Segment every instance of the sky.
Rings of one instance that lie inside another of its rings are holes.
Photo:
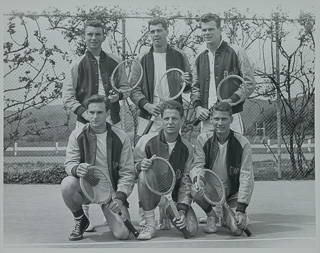
[[[61,0],[31,0],[27,1],[19,0],[0,0],[2,7],[2,13],[8,13],[13,10],[22,11],[29,11],[40,12],[49,6],[53,6],[59,9],[73,12],[76,6],[88,5],[88,1],[91,7],[95,5],[118,5],[121,7],[129,7],[133,9],[143,10],[158,5],[172,6],[173,4],[180,7],[182,11],[188,10],[192,11],[205,10],[209,7],[214,7],[219,12],[235,7],[241,10],[245,10],[248,8],[255,14],[268,16],[276,7],[281,5],[283,9],[288,11],[293,15],[299,14],[300,10],[305,10],[314,11],[319,8],[320,5],[318,0],[240,0],[236,1],[228,0],[184,0],[126,0],[67,0],[69,1]]]

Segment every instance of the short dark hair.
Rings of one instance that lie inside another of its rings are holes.
[[[89,106],[92,103],[105,103],[105,108],[107,112],[111,107],[111,103],[109,99],[108,99],[104,96],[98,94],[94,94],[96,95],[93,95],[84,101],[84,106],[87,110]]]
[[[92,27],[101,28],[102,28],[103,32],[104,35],[105,31],[105,27],[102,23],[101,21],[97,20],[89,20],[85,23],[84,30],[85,33],[86,28],[90,26]]]
[[[221,101],[223,102],[218,102],[213,106],[212,111],[212,115],[214,111],[221,111],[228,112],[231,117],[232,115],[232,109],[231,105],[227,102],[225,102]]]
[[[152,19],[148,21],[148,28],[150,31],[150,26],[152,25],[156,25],[161,24],[164,29],[167,30],[168,26],[168,22],[167,19],[160,17],[156,17],[152,18]]]
[[[161,117],[163,117],[164,111],[168,109],[174,109],[178,111],[182,119],[184,115],[184,109],[180,102],[173,100],[169,100],[171,101],[166,101],[162,104],[161,111]]]
[[[221,26],[221,21],[220,17],[216,14],[210,13],[206,13],[208,14],[205,14],[200,17],[200,21],[203,23],[206,23],[211,21],[215,21],[216,23],[217,28],[220,28]]]

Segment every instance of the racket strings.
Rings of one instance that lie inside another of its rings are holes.
[[[203,178],[200,180],[205,180],[205,182],[203,185],[205,195],[211,202],[216,203],[220,203],[223,201],[224,195],[224,186],[221,182],[214,174],[210,173],[204,173],[201,178]]]
[[[163,195],[168,193],[172,190],[174,183],[175,177],[174,173],[166,162],[161,160],[153,160],[152,165],[146,172],[146,177],[147,183],[151,191],[152,191],[157,194]]]
[[[85,190],[92,200],[92,203],[107,203],[110,198],[110,186],[109,182],[104,174],[98,170],[92,169],[90,169],[84,178],[84,182]]]
[[[184,82],[182,74],[178,71],[174,70],[173,71],[169,71],[167,74],[162,77],[158,85],[157,89],[158,91],[158,95],[162,101],[165,101],[169,99],[178,95],[183,87]]]

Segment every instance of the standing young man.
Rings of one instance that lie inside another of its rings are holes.
[[[191,81],[191,71],[189,61],[186,54],[181,50],[168,44],[167,38],[168,34],[168,23],[166,19],[158,17],[152,19],[148,22],[149,32],[152,43],[150,50],[144,52],[137,57],[137,60],[142,64],[143,70],[143,77],[140,83],[131,93],[130,98],[140,109],[139,121],[138,136],[142,136],[143,133],[152,115],[156,116],[156,118],[150,132],[157,132],[162,129],[162,121],[160,116],[160,101],[157,92],[156,85],[160,79],[168,69],[177,68],[184,72],[184,78],[188,86],[185,90],[190,89]],[[133,71],[130,83],[135,81],[138,78]],[[182,104],[182,97],[180,96],[177,100]]]
[[[129,94],[117,93],[113,94],[109,92],[113,89],[110,83],[110,77],[112,72],[121,60],[120,58],[112,54],[106,53],[102,50],[101,46],[106,38],[105,29],[101,22],[96,20],[90,20],[86,22],[84,29],[84,38],[87,48],[85,54],[73,61],[70,68],[63,85],[63,91],[62,96],[64,105],[77,115],[76,127],[82,126],[89,122],[89,116],[84,106],[84,101],[92,95],[97,94],[108,97],[111,103],[111,113],[106,120],[113,125],[121,128],[120,115],[119,117],[120,107],[119,100],[127,98]],[[121,78],[119,85],[121,87],[128,87],[128,81],[125,73]],[[89,207],[84,205],[85,212],[89,217]],[[92,225],[86,230],[89,231],[95,231]]]
[[[112,233],[118,239],[127,239],[129,235],[129,231],[123,222],[116,213],[120,211],[129,219],[128,206],[127,200],[133,189],[135,176],[132,149],[129,137],[123,131],[116,127],[111,126],[106,120],[107,111],[110,109],[110,104],[107,99],[103,96],[96,94],[86,100],[84,106],[88,113],[89,124],[75,129],[70,135],[66,153],[65,167],[68,177],[64,178],[61,184],[62,197],[66,205],[73,214],[75,226],[68,240],[81,240],[85,231],[90,223],[88,217],[84,213],[83,204],[87,205],[91,203],[84,195],[80,187],[79,178],[85,176],[90,165],[98,166],[105,170],[112,184],[112,196],[114,200],[108,207],[102,205],[102,210],[106,218]]]
[[[250,142],[242,135],[230,129],[233,120],[232,111],[230,104],[226,102],[220,102],[214,106],[212,113],[213,130],[200,134],[197,138],[194,149],[194,160],[191,167],[190,176],[192,182],[195,183],[199,172],[203,168],[212,170],[217,174],[224,184],[227,202],[230,207],[235,209],[238,222],[233,219],[227,210],[223,207],[222,214],[223,222],[231,231],[233,235],[241,235],[242,231],[248,224],[248,218],[246,210],[250,202],[254,186],[254,179],[252,157],[252,152]],[[202,188],[197,189],[193,183],[192,187],[192,195],[195,201],[207,215],[207,223],[203,230],[207,233],[215,233],[217,230],[217,223],[218,217],[213,207],[203,197],[204,193]]]
[[[156,232],[155,208],[159,205],[170,218],[178,229],[187,227],[191,237],[196,234],[198,227],[197,220],[194,211],[190,205],[192,201],[191,194],[191,181],[189,177],[190,166],[192,162],[193,152],[191,144],[181,138],[179,133],[182,123],[182,119],[184,114],[182,105],[176,101],[168,101],[163,104],[161,113],[163,125],[163,129],[159,133],[153,132],[141,137],[134,150],[134,158],[136,171],[138,179],[138,193],[141,202],[146,223],[142,228],[138,239],[143,240],[147,240],[153,238]],[[169,205],[167,199],[154,194],[147,187],[142,171],[148,170],[153,162],[149,159],[155,155],[167,159],[174,169],[176,176],[176,183],[172,193],[172,199],[177,204],[177,208],[181,216],[180,220],[175,220],[172,213],[168,209]]]
[[[217,96],[216,91],[219,83],[226,75],[239,75],[246,81],[247,87],[247,92],[246,96],[249,97],[254,91],[256,85],[253,71],[248,57],[245,51],[237,45],[231,44],[223,40],[221,35],[222,31],[221,24],[221,20],[218,15],[209,13],[204,15],[200,18],[202,35],[206,44],[206,49],[198,54],[195,60],[193,70],[193,80],[191,100],[196,112],[196,117],[202,121],[201,132],[212,131],[213,129],[213,125],[210,121],[210,113],[209,109],[217,102]],[[237,105],[232,107],[233,121],[231,125],[231,129],[239,133],[243,134],[243,125],[240,113],[243,109],[243,102]],[[241,98],[237,95],[235,95],[229,100],[225,100],[228,102],[235,102]]]

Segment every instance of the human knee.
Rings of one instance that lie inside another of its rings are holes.
[[[121,240],[127,240],[130,234],[128,230],[126,229],[123,229],[119,230],[113,231],[113,234],[116,239]]]
[[[79,184],[78,180],[74,177],[73,176],[69,176],[65,178],[64,178],[61,183],[61,192],[64,193],[70,193],[75,191],[79,185]]]
[[[243,232],[242,229],[238,228],[232,228],[230,229],[233,236],[240,236],[242,233]]]

